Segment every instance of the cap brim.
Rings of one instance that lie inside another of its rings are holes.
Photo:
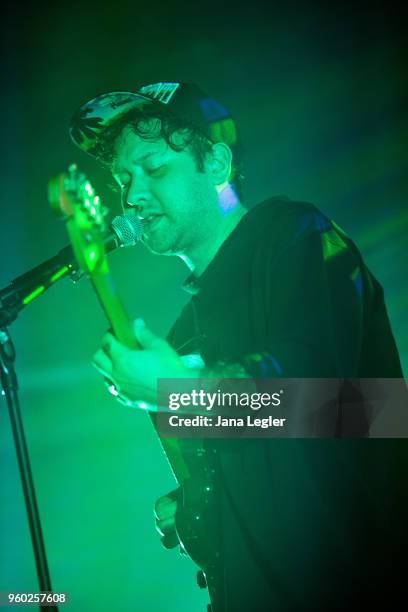
[[[81,106],[72,117],[70,128],[70,135],[74,143],[80,148],[91,155],[95,154],[98,142],[102,134],[107,128],[111,126],[122,116],[131,110],[148,106],[154,105],[155,101],[148,97],[140,94],[128,92],[111,92],[97,97]]]

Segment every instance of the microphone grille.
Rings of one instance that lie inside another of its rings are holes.
[[[117,236],[121,246],[133,246],[140,240],[143,234],[143,222],[134,215],[123,214],[115,217],[112,222],[111,226]]]

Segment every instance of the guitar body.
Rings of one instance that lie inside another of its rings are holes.
[[[194,479],[186,479],[181,488],[181,498],[176,515],[176,530],[182,547],[201,570],[205,581],[199,586],[208,588],[212,606],[212,612],[217,612],[222,610],[220,603],[222,590],[221,579],[222,574],[221,539],[219,516],[217,509],[215,487],[201,480]]]

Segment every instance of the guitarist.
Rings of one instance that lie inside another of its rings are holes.
[[[155,254],[180,256],[191,272],[183,288],[192,296],[169,333],[167,341],[156,336],[142,321],[135,321],[134,332],[141,350],[130,350],[107,333],[93,359],[97,370],[113,383],[121,401],[136,407],[155,406],[158,378],[402,378],[401,365],[385,307],[382,288],[366,266],[355,244],[314,205],[276,196],[248,210],[241,201],[241,147],[236,124],[227,109],[191,83],[155,83],[133,91],[106,93],[81,106],[72,119],[71,137],[78,146],[108,167],[121,190],[123,209],[143,220],[143,244]],[[324,432],[321,439],[204,439],[203,446],[214,481],[214,510],[205,536],[217,559],[210,594],[214,612],[321,610],[344,610],[359,603],[376,610],[381,595],[398,598],[398,587],[390,567],[396,556],[397,538],[405,538],[404,511],[395,462],[396,453],[404,454],[405,448],[388,440],[330,440],[348,435],[340,417],[331,433]],[[159,499],[156,505],[157,524],[166,547],[178,545],[179,528],[176,524],[185,491],[181,488]],[[362,417],[353,431],[353,438],[369,436],[370,423]],[[191,481],[198,483],[203,476],[191,467]],[[202,359],[192,367],[186,365],[192,354]]]

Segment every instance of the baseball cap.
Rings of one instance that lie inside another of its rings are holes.
[[[134,92],[114,92],[103,94],[82,105],[73,115],[70,126],[70,135],[74,143],[84,151],[95,157],[101,157],[99,144],[104,131],[130,111],[138,108],[142,111],[149,107],[149,115],[153,116],[154,109],[160,110],[160,117],[165,111],[199,131],[213,143],[224,142],[230,146],[236,158],[240,144],[235,122],[230,113],[221,103],[205,94],[196,84],[175,82],[160,82],[140,87]]]

